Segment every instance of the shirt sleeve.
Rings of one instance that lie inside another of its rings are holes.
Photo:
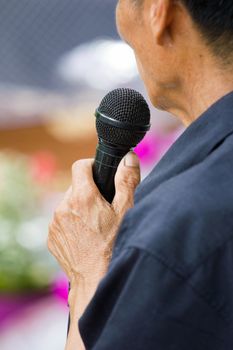
[[[215,311],[198,296],[188,284],[186,280],[172,271],[155,257],[146,252],[136,248],[127,248],[114,259],[107,274],[100,284],[93,298],[79,322],[80,333],[85,345],[86,349],[103,350],[153,350],[212,350],[229,349],[224,340],[224,336],[220,338],[222,324]]]

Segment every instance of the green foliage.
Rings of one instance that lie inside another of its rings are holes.
[[[54,264],[47,251],[46,242],[48,219],[46,213],[43,213],[42,207],[44,194],[42,186],[36,183],[31,176],[30,163],[27,158],[0,153],[0,293],[19,292],[29,292],[33,290],[40,290],[48,287],[54,272]]]

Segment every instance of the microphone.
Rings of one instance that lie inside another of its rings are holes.
[[[134,90],[126,88],[119,88],[108,93],[102,100],[95,113],[96,119],[96,126],[99,142],[97,146],[95,159],[93,167],[93,178],[100,192],[107,201],[111,203],[115,195],[115,187],[114,180],[117,169],[120,162],[125,155],[143,139],[146,133],[150,128],[150,111],[147,103],[141,94]]]
[[[96,119],[96,126],[99,142],[97,146],[95,159],[93,167],[93,178],[100,192],[107,201],[111,203],[115,194],[115,187],[114,180],[117,169],[120,162],[125,155],[143,139],[146,133],[150,128],[150,111],[147,103],[141,94],[134,90],[126,88],[120,88],[109,92],[102,100],[95,113]],[[69,316],[67,334],[68,337],[70,326],[70,314]]]

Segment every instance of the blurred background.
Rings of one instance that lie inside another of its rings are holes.
[[[116,0],[0,0],[0,209],[0,350],[35,350],[39,349],[60,350],[64,349],[68,313],[67,302],[67,280],[47,251],[46,244],[48,225],[53,215],[53,211],[70,182],[70,169],[73,162],[81,158],[94,157],[97,140],[96,136],[94,112],[100,101],[109,90],[120,87],[134,88],[139,91],[147,98],[143,85],[139,78],[133,52],[118,36],[115,25],[115,12]],[[152,114],[152,129],[135,151],[140,156],[143,178],[147,175],[183,130],[177,119],[154,109],[150,105]]]

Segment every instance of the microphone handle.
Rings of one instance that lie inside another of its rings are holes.
[[[111,204],[115,195],[115,175],[119,164],[122,159],[129,151],[129,149],[121,146],[117,146],[109,145],[100,140],[99,144],[97,146],[95,159],[93,167],[93,177],[96,184],[100,192],[106,200]]]

